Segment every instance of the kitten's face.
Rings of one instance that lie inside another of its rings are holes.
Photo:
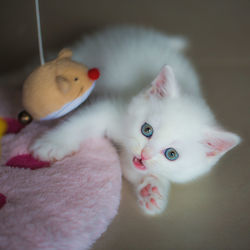
[[[152,84],[152,87],[134,98],[129,105],[127,118],[124,131],[126,139],[125,147],[126,147],[125,156],[131,167],[141,173],[146,173],[157,174],[165,177],[172,181],[179,182],[185,182],[193,179],[207,172],[224,153],[239,143],[239,137],[231,133],[215,129],[215,121],[209,109],[203,101],[197,98],[197,100],[180,95],[178,85],[174,77],[173,72],[170,67],[165,66]]]

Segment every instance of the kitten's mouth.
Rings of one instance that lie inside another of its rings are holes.
[[[133,163],[136,168],[140,170],[146,170],[146,168],[142,162],[142,160],[136,157],[133,158]]]

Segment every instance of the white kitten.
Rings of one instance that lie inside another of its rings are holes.
[[[105,30],[86,38],[73,48],[75,59],[87,63],[89,67],[100,67],[102,77],[97,83],[96,94],[106,93],[120,97],[113,100],[109,98],[95,102],[90,106],[85,105],[66,121],[56,128],[48,132],[34,143],[30,148],[34,155],[43,160],[59,160],[77,150],[82,142],[87,138],[106,135],[121,146],[121,163],[124,176],[134,185],[139,204],[145,213],[153,215],[162,212],[166,206],[170,182],[187,182],[209,171],[221,156],[240,142],[239,136],[223,130],[217,123],[213,115],[201,96],[197,77],[191,65],[181,53],[186,43],[183,39],[169,36],[150,30],[136,28],[122,27]]]

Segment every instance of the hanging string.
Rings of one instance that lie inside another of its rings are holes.
[[[37,25],[38,39],[39,50],[40,58],[41,65],[43,65],[45,63],[43,50],[42,39],[41,29],[40,18],[39,6],[39,2],[38,1],[40,0],[35,0],[36,12]]]

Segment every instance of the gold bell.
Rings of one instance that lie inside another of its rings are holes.
[[[25,111],[20,112],[18,116],[18,120],[21,124],[26,125],[32,122],[32,117],[28,112],[24,110]]]

